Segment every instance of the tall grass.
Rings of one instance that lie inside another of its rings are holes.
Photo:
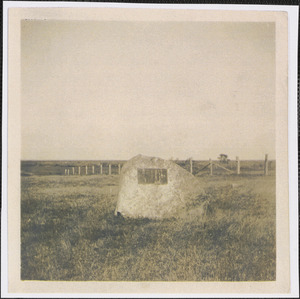
[[[142,281],[259,281],[276,280],[275,214],[274,177],[265,178],[261,177],[250,180],[242,177],[237,188],[230,184],[210,184],[205,193],[197,197],[188,207],[189,213],[184,217],[157,221],[146,219],[127,219],[113,216],[118,190],[118,176],[75,177],[55,176],[31,177],[22,177],[21,236],[21,275],[23,280],[55,280]]]

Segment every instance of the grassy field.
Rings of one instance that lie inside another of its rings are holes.
[[[205,186],[205,193],[198,196],[189,208],[191,212],[187,218],[156,221],[147,219],[135,220],[124,219],[113,215],[117,200],[119,175],[72,176],[50,175],[21,176],[21,279],[26,280],[65,280],[84,281],[88,280],[107,281],[258,281],[276,280],[275,201],[275,174],[264,177],[259,175],[236,175],[202,176],[198,178]],[[200,215],[198,211],[201,203],[205,203],[204,214]]]

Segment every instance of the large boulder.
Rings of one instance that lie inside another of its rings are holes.
[[[124,217],[158,219],[175,217],[183,212],[187,203],[203,190],[199,184],[199,179],[197,179],[190,173],[171,161],[153,157],[138,155],[127,162],[122,168],[120,180],[120,187],[117,205],[115,211],[115,216],[120,214]]]

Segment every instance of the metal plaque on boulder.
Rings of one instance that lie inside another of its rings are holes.
[[[154,184],[159,185],[166,184],[168,183],[167,170],[168,169],[149,168],[146,168],[142,169],[137,169],[138,184]]]

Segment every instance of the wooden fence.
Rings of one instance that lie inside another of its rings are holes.
[[[227,173],[230,174],[234,174],[239,175],[242,173],[241,169],[241,162],[239,158],[240,157],[236,157],[236,159],[234,162],[235,165],[236,166],[232,167],[232,162],[234,161],[230,161],[231,163],[231,167],[228,167],[226,163],[218,162],[214,161],[211,159],[203,166],[199,167],[201,168],[196,169],[195,164],[196,161],[188,160],[190,161],[186,164],[189,164],[189,170],[192,174],[196,175],[200,175],[203,174],[203,171],[208,169],[211,176],[215,174],[217,169],[221,169]],[[265,175],[269,175],[269,169],[271,161],[268,160],[268,154],[266,154],[263,163],[262,167],[258,170],[259,173]],[[247,173],[246,169],[246,165],[244,165],[243,168],[244,169],[244,173]],[[243,163],[245,164],[250,163],[246,161],[242,162]],[[185,168],[188,170],[186,167]]]
[[[113,163],[106,163],[106,164],[104,168],[104,163],[99,163],[101,164],[94,165],[74,166],[70,166],[72,167],[65,168],[64,174],[67,175],[93,175],[97,174],[106,175],[118,174],[118,176],[121,172],[122,164],[120,163],[117,164]],[[114,173],[113,174],[113,169],[115,169]],[[106,172],[105,169],[105,168],[106,168]]]
[[[224,171],[229,174],[234,174],[239,175],[247,172],[246,168],[246,161],[240,161],[239,157],[236,157],[235,161],[230,161],[230,166],[224,162],[218,161],[219,162],[209,159],[206,164],[205,161],[197,161],[191,159],[184,161],[173,161],[187,170],[194,175],[199,175],[206,174],[203,172],[208,170],[208,174],[212,176],[218,173],[217,169]],[[122,169],[123,163],[107,163],[79,166],[69,166],[65,169],[64,174],[69,176],[70,175],[93,175],[97,174],[104,175],[120,174]],[[266,154],[263,162],[259,163],[260,169],[255,168],[255,170],[259,172],[259,174],[268,175],[271,161],[268,160],[268,154]],[[204,165],[200,165],[199,162],[204,163]]]

